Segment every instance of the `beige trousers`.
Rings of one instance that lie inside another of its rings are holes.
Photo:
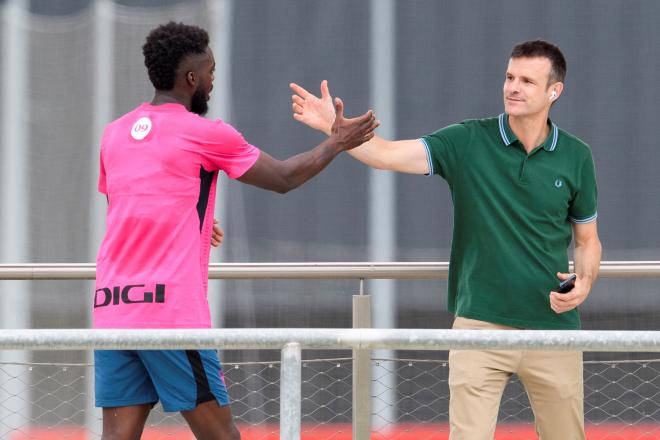
[[[535,418],[536,432],[541,440],[584,440],[583,384],[582,353],[562,351],[501,351],[450,350],[449,354],[450,422],[450,440],[493,440],[501,397],[508,380],[513,373],[517,374],[527,392]],[[514,328],[466,318],[457,317],[454,322],[453,329],[512,329]]]

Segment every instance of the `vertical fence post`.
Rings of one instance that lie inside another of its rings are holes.
[[[301,348],[299,343],[292,342],[286,344],[282,350],[281,357],[280,398],[280,440],[300,440],[301,428]]]
[[[2,113],[0,124],[0,219],[0,261],[22,263],[26,262],[30,256],[29,223],[29,180],[30,134],[28,113],[30,100],[29,74],[30,50],[30,27],[29,2],[25,0],[11,0],[0,3],[0,64],[3,70],[3,83],[0,90]],[[25,403],[31,401],[30,384],[25,365],[0,365],[0,438],[6,439],[30,424],[31,405]],[[0,329],[30,328],[31,323],[31,297],[28,283],[19,281],[1,281],[0,286]],[[0,351],[0,363],[8,362],[25,363],[31,359],[31,353],[23,351]]]
[[[371,367],[371,350],[359,349],[353,349],[353,356],[352,411],[352,418],[353,440],[366,440],[370,439],[371,427],[371,380],[372,376]],[[353,295],[353,328],[371,328],[371,296],[363,294],[364,279],[360,279],[360,295]]]
[[[89,147],[91,151],[89,166],[94,171],[89,190],[89,216],[88,255],[94,262],[103,237],[105,226],[105,215],[108,203],[105,197],[96,190],[96,179],[99,168],[100,144],[105,125],[114,120],[115,56],[115,24],[116,18],[115,3],[111,0],[96,0],[93,4],[93,30],[94,52],[92,63],[94,67],[93,97],[94,101],[93,122],[93,138]],[[97,438],[102,432],[102,410],[96,407],[94,398],[87,398],[85,408],[85,424],[87,432],[87,438]],[[85,379],[85,391],[88,396],[94,396],[94,376],[92,367]],[[93,350],[87,350],[86,355],[87,363],[93,364],[94,360]],[[92,308],[88,307],[86,316],[88,326],[92,323]],[[91,281],[85,284],[88,292],[93,292],[95,288],[95,282]]]

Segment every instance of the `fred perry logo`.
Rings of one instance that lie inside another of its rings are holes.
[[[562,180],[558,179],[556,181],[555,179],[554,185],[556,188],[560,188],[564,185],[563,184]]]
[[[131,132],[131,136],[136,140],[141,140],[145,138],[149,133],[152,127],[152,121],[147,117],[142,117],[135,122],[132,127]]]

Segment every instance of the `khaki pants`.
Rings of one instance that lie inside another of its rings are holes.
[[[450,350],[449,354],[450,420],[450,440],[493,440],[501,397],[506,383],[512,374],[516,373],[526,389],[535,418],[535,429],[541,440],[585,440],[584,430],[582,352],[560,351],[501,351]],[[471,319],[457,317],[454,322],[453,329],[514,329],[509,327]]]

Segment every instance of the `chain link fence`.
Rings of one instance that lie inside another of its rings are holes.
[[[1,362],[0,367],[0,412],[4,415],[0,421],[0,436],[3,440],[52,439],[83,440],[100,438],[100,409],[90,409],[89,382],[93,375],[93,366],[87,363],[67,363]],[[643,360],[585,361],[585,415],[588,439],[660,439],[660,359]],[[383,414],[373,413],[374,425],[379,428],[371,434],[373,439],[404,440],[413,439],[440,440],[448,437],[448,365],[446,360],[420,359],[373,359],[373,381],[382,384],[395,384],[395,390],[371,398],[384,399],[378,407],[387,407],[395,418],[383,419]],[[308,360],[302,362],[302,439],[346,440],[351,438],[352,398],[352,358],[333,358]],[[232,410],[244,440],[273,440],[279,438],[279,389],[280,363],[275,361],[228,363],[224,365],[226,379],[232,401]],[[522,384],[513,376],[503,395],[498,422],[497,439],[535,439],[532,412]],[[143,439],[193,439],[180,415],[163,413],[158,404],[150,414]]]

